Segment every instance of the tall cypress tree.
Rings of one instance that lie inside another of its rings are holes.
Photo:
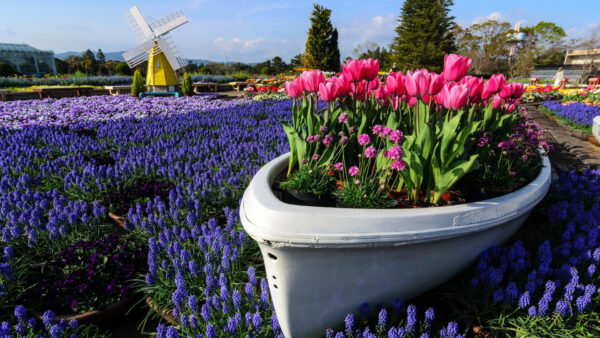
[[[449,7],[454,4],[452,0],[405,0],[399,19],[400,23],[395,30],[397,34],[390,47],[393,55],[392,57],[400,69],[407,70],[425,67],[432,71],[441,72],[443,67],[444,54],[456,51],[455,40],[453,33],[455,26],[454,17],[449,15]]]
[[[313,4],[314,8],[310,16],[311,26],[308,32],[308,37],[306,43],[306,51],[305,66],[309,68],[319,69],[329,71],[339,71],[340,67],[340,54],[338,44],[338,34],[337,29],[333,27],[330,20],[331,10],[317,4]]]

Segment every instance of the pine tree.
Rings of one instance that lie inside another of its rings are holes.
[[[105,63],[106,59],[105,61],[105,56],[101,49],[98,49],[97,54],[96,52],[96,57],[99,62],[101,63]]]
[[[454,17],[449,15],[449,7],[454,4],[452,0],[406,0],[402,8],[402,12],[399,18],[400,23],[395,30],[397,34],[390,46],[393,61],[398,64],[399,69],[406,70],[418,68],[427,68],[431,71],[442,72],[444,55],[455,51],[455,41],[453,33],[455,26]]]
[[[181,87],[183,95],[188,96],[193,96],[194,92],[193,91],[191,77],[189,73],[185,72],[183,76],[182,84]]]
[[[145,88],[141,73],[139,70],[136,70],[133,77],[133,82],[131,88],[131,95],[135,97],[138,97],[140,93],[144,92]]]
[[[309,68],[325,70],[326,71],[339,71],[340,67],[340,54],[338,44],[338,34],[337,29],[333,27],[330,20],[331,10],[317,4],[313,4],[314,8],[310,16],[311,26],[309,29],[306,44],[305,66]]]

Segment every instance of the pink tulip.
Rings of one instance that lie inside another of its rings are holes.
[[[500,97],[501,97],[504,99],[510,98],[514,95],[515,91],[515,88],[514,83],[509,83],[505,85],[499,93]]]
[[[303,86],[304,90],[311,92],[315,92],[319,91],[319,85],[324,82],[324,74],[319,70],[315,70],[311,71],[304,71],[300,76]]]
[[[392,93],[395,91],[398,97],[399,96],[400,97],[404,95],[406,91],[405,82],[405,77],[402,72],[396,72],[398,73],[391,72],[393,73],[390,73],[386,81],[386,86],[388,80],[392,83],[389,85],[393,87],[393,91],[392,88],[388,88],[388,93]]]
[[[350,94],[355,100],[362,101],[366,100],[367,92],[367,81],[363,80],[362,80],[358,82],[352,82],[351,85],[351,90]]]
[[[364,63],[360,60],[354,59],[352,60],[348,60],[345,65],[342,65],[344,75],[348,81],[353,82],[357,82],[363,79],[363,71]]]
[[[379,60],[373,60],[370,58],[366,60],[360,60],[364,62],[363,63],[362,78],[368,81],[372,81],[376,79],[378,75],[379,69]]]
[[[427,93],[431,95],[435,95],[439,93],[442,89],[445,83],[444,77],[435,73],[430,73],[431,79]]]
[[[499,107],[501,107],[504,102],[500,95],[496,94],[493,98],[493,108],[496,109]]]
[[[321,96],[322,99],[327,102],[332,102],[336,100],[338,94],[338,90],[337,81],[334,79],[328,79],[325,83],[321,83],[319,86],[319,92]]]
[[[405,77],[405,83],[407,94],[414,97],[421,97],[426,94],[430,81],[430,76],[429,72],[425,69],[421,69],[414,72],[408,71]]]
[[[471,60],[467,57],[463,57],[455,54],[446,54],[444,60],[444,67],[443,74],[447,81],[458,81],[462,79],[466,74],[471,64]]]
[[[374,94],[375,98],[381,100],[383,105],[387,105],[388,103],[388,99],[389,95],[385,86],[381,86],[374,91]]]
[[[515,83],[513,84],[514,88],[514,92],[512,98],[515,99],[520,99],[524,92],[525,92],[525,88],[523,84],[521,83]]]
[[[397,88],[397,84],[395,76],[391,75],[395,73],[391,72],[385,80],[385,86],[388,93],[395,93]]]
[[[502,90],[506,82],[506,77],[502,74],[493,74],[486,84],[487,91],[491,94],[494,94]]]
[[[378,78],[375,78],[377,79],[368,82],[368,86],[369,90],[374,90],[380,87],[380,82]]]
[[[393,97],[391,101],[392,101],[392,106],[394,110],[397,110],[400,102],[401,100],[400,98],[396,96],[397,97]]]
[[[414,106],[417,102],[417,98],[411,96],[407,98],[407,101],[410,108],[414,107]]]
[[[342,97],[347,96],[350,90],[350,83],[346,78],[344,75],[341,75],[336,78],[338,89],[338,97]]]
[[[291,82],[286,82],[285,84],[285,88],[287,93],[291,98],[295,98],[301,96],[303,92],[303,88],[301,79],[300,78],[296,78]]]
[[[481,99],[482,93],[484,86],[485,83],[483,79],[475,77],[468,76],[464,78],[467,79],[466,83],[469,89],[469,93],[470,97],[473,102],[479,102]]]
[[[456,85],[449,89],[447,85],[442,89],[443,95],[442,94],[443,100],[443,104],[447,109],[458,110],[462,109],[465,105],[469,97],[469,88],[465,85]]]

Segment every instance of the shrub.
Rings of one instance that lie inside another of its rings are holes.
[[[131,95],[137,97],[141,93],[145,91],[145,87],[143,81],[142,76],[139,70],[136,70],[134,74],[133,81],[131,89]]]
[[[118,75],[131,75],[131,70],[127,64],[125,63],[118,63],[115,67],[115,73]]]
[[[191,77],[189,73],[185,72],[183,78],[181,89],[182,89],[182,93],[186,96],[193,96],[194,94],[194,90],[193,92]]]
[[[271,68],[269,67],[263,67],[260,72],[263,75],[269,75],[271,72]]]

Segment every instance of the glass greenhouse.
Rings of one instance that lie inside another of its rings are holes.
[[[41,75],[51,73],[55,74],[57,72],[54,57],[53,51],[47,51],[38,49],[25,44],[0,43],[0,62],[4,62],[9,64],[18,72],[24,75]]]

